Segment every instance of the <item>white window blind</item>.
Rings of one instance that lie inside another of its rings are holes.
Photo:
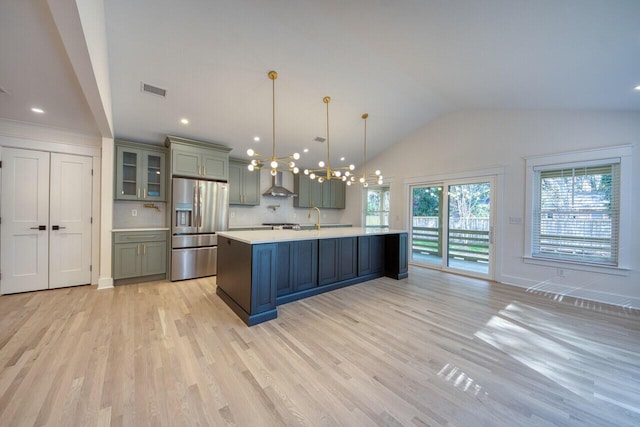
[[[535,170],[535,179],[537,188],[532,225],[532,257],[558,259],[584,263],[617,266],[618,262],[619,219],[620,213],[620,166],[617,162],[597,165],[591,163],[587,165],[575,165],[552,169]]]

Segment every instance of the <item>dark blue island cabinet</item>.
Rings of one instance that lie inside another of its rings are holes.
[[[217,294],[247,325],[251,326],[277,317],[276,306],[310,296],[384,276],[400,279],[408,277],[407,246],[407,233],[392,234],[369,235],[272,242],[252,244],[221,235],[218,239],[218,251]]]

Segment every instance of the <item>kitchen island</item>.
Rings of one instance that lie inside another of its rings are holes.
[[[312,230],[263,230],[218,232],[218,249],[217,294],[247,325],[251,326],[277,317],[276,306],[282,304],[384,276],[400,279],[408,277],[408,236],[406,231],[398,230],[351,228]]]

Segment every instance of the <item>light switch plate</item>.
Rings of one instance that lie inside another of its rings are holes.
[[[133,217],[137,217],[138,211],[137,213],[137,209],[132,209],[131,213]]]

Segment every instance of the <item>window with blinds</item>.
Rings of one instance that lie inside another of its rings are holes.
[[[532,257],[563,260],[612,266],[618,266],[618,251],[620,204],[620,163],[594,164],[588,165],[572,165],[560,168],[535,170],[536,196],[534,202],[532,229]]]

